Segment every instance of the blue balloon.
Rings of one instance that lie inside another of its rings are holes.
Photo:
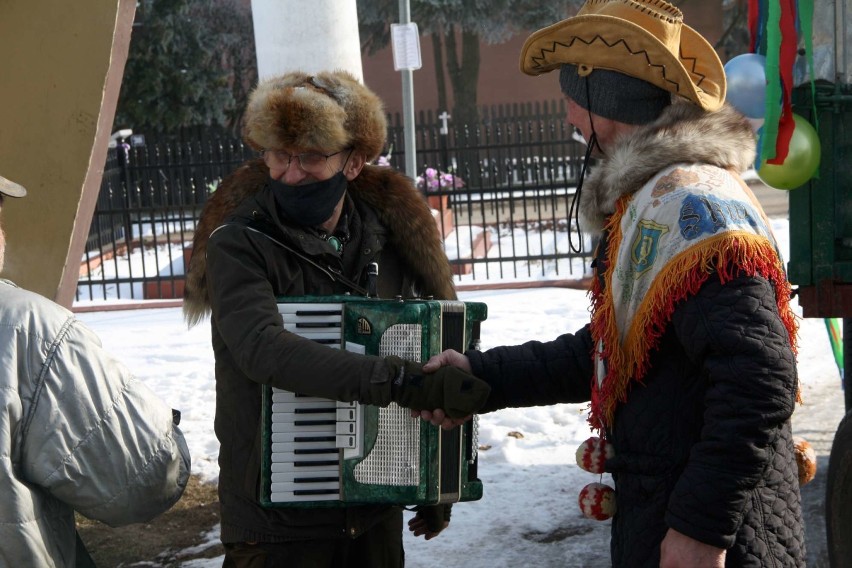
[[[763,118],[765,114],[766,81],[765,68],[765,56],[758,54],[748,53],[734,57],[725,64],[724,68],[727,80],[727,88],[726,101],[748,118]]]

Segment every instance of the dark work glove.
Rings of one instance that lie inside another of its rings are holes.
[[[427,540],[436,537],[449,524],[452,504],[448,503],[447,504],[429,505],[418,505],[413,509],[416,513],[415,517],[408,522],[409,530],[416,536],[423,536]]]
[[[429,410],[442,409],[451,418],[463,418],[477,412],[485,404],[490,392],[490,386],[484,381],[457,367],[445,366],[432,373],[423,373],[421,364],[407,361],[395,356],[389,356],[384,359],[388,366],[391,378],[391,400],[403,407],[418,410]]]
[[[438,533],[444,529],[444,525],[450,521],[452,504],[440,504],[436,505],[421,505],[414,508],[418,517],[424,520],[427,528],[429,532]]]

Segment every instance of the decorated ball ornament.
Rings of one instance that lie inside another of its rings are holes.
[[[818,170],[820,162],[821,146],[817,132],[807,120],[793,112],[793,117],[795,125],[790,142],[788,154],[782,164],[769,164],[766,160],[762,161],[757,171],[758,177],[769,186],[777,189],[790,190],[801,186],[814,176]]]
[[[815,476],[817,467],[817,461],[815,452],[810,443],[802,437],[793,436],[794,452],[798,469],[798,477],[800,486],[804,485],[812,481]]]
[[[765,66],[766,59],[763,55],[752,53],[745,53],[737,56],[728,61],[724,66],[727,83],[726,101],[748,118],[763,118],[765,114],[766,81]]]
[[[604,484],[595,482],[587,485],[581,490],[578,500],[579,507],[584,516],[591,519],[603,521],[612,517],[616,511],[615,493],[612,488]]]
[[[614,457],[614,451],[612,445],[599,437],[590,437],[577,448],[575,456],[578,466],[584,470],[596,474],[604,473],[604,469],[605,461]]]

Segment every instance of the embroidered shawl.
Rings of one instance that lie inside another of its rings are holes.
[[[593,428],[602,432],[612,424],[616,406],[625,401],[632,385],[643,380],[648,370],[650,354],[658,344],[678,303],[695,294],[713,272],[717,274],[723,283],[737,274],[758,275],[768,279],[774,286],[778,308],[795,353],[797,320],[790,306],[790,288],[768,219],[752,193],[739,176],[717,166],[696,164],[675,164],[662,170],[638,191],[621,197],[606,224],[609,235],[604,284],[596,278],[591,292],[593,308],[591,330],[597,346],[596,359],[597,376],[593,382],[590,421]]]

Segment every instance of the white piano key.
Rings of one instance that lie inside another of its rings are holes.
[[[316,455],[329,454],[333,455],[336,448],[336,439],[319,442],[315,441],[310,443],[289,441],[279,442],[273,442],[271,445],[271,451],[274,453],[293,453],[298,456]]]
[[[288,391],[272,387],[272,398],[273,402],[330,402],[335,403],[337,402],[330,399],[302,395]]]
[[[339,311],[342,313],[343,307],[343,303],[278,303],[278,310],[280,314],[295,314],[298,312],[303,313],[318,312]]]
[[[295,412],[296,410],[317,409],[323,409],[327,412],[337,412],[337,407],[333,401],[316,401],[308,402],[294,401],[292,402],[273,402],[272,409],[272,413],[288,413],[305,414],[305,412]]]
[[[334,451],[328,454],[296,454],[292,452],[279,452],[273,451],[270,455],[271,462],[291,463],[300,464],[310,464],[314,462],[330,462],[339,460],[339,451]]]
[[[357,408],[338,408],[336,411],[336,420],[338,421],[349,422],[357,420]]]
[[[319,501],[335,501],[340,499],[339,492],[325,495],[294,495],[290,493],[282,492],[270,493],[270,501],[274,503],[310,502]]]
[[[275,432],[271,433],[270,438],[271,442],[276,443],[282,443],[286,442],[309,445],[323,441],[334,441],[337,433],[330,431],[324,431],[304,432],[296,431],[294,432]]]
[[[353,449],[358,446],[357,439],[355,435],[337,435],[336,446],[338,448]]]
[[[270,483],[270,491],[273,493],[290,493],[294,494],[297,492],[314,492],[319,490],[339,492],[340,484],[337,480],[330,482],[310,482],[306,483],[284,482]]]
[[[285,324],[285,329],[305,338],[317,341],[340,343],[341,335],[339,330],[313,329],[303,330],[305,329],[297,329]]]
[[[277,412],[270,417],[273,424],[277,422],[288,421],[292,421],[297,425],[301,424],[306,426],[311,424],[322,423],[331,423],[333,428],[333,423],[336,422],[336,412],[306,413],[293,413]]]
[[[291,441],[277,442],[273,441],[271,445],[271,449],[273,453],[286,452],[291,452],[296,453],[296,450],[304,451],[323,450],[334,450],[338,447],[336,438],[331,440],[319,442],[315,441],[311,442],[303,442]],[[301,453],[295,455],[313,455]]]
[[[318,433],[322,432],[331,433],[335,433],[335,426],[330,424],[299,425],[295,425],[291,419],[287,418],[283,415],[279,415],[277,419],[273,416],[271,427],[272,433],[283,432],[295,432]]]
[[[324,464],[320,463],[311,465],[311,462],[302,462],[297,465],[291,462],[274,462],[270,464],[270,473],[288,473],[292,472],[310,475],[311,474],[317,474],[329,471],[339,471],[340,467],[339,462],[334,464]]]
[[[270,478],[270,482],[291,482],[297,480],[307,480],[335,478],[339,480],[340,473],[339,468],[316,468],[312,471],[307,472],[301,471],[292,471],[271,473]]]

